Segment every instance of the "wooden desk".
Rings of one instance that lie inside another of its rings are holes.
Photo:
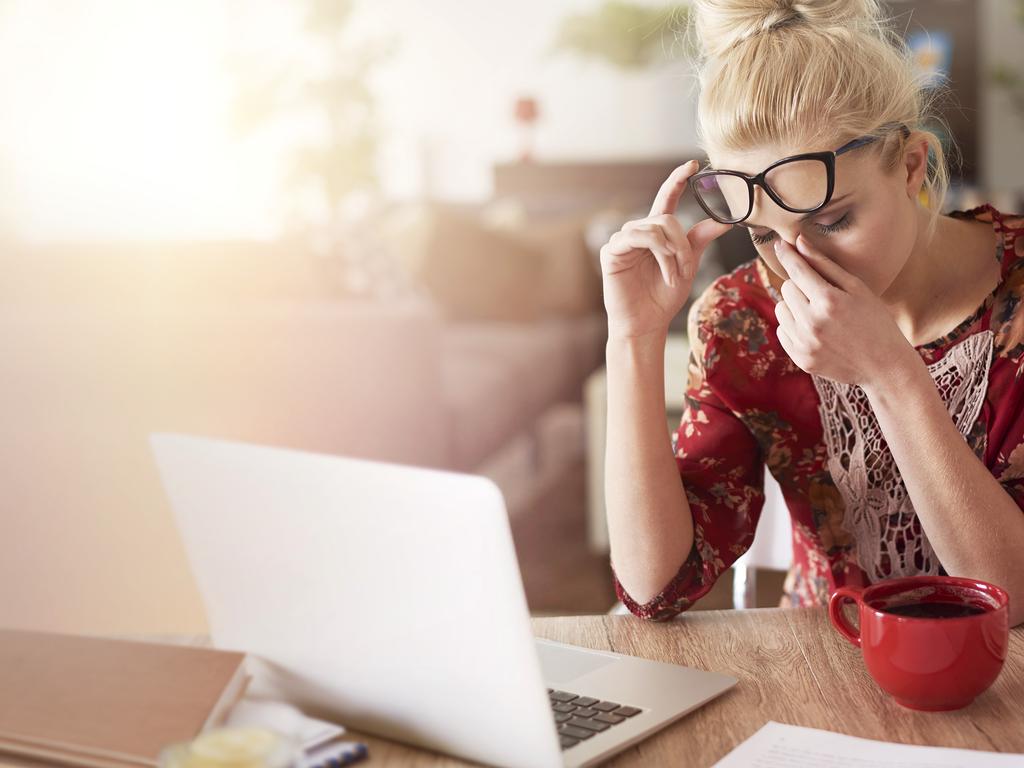
[[[859,652],[832,628],[824,609],[769,609],[742,611],[702,611],[682,614],[676,620],[664,623],[644,622],[632,616],[596,616],[533,619],[535,635],[548,639],[731,674],[739,679],[737,687],[610,760],[608,766],[710,766],[769,721],[825,729],[856,736],[902,743],[1024,753],[1024,626],[1012,629],[1008,659],[996,683],[965,710],[945,713],[914,712],[895,704],[869,677]],[[471,764],[357,733],[353,734],[368,744],[371,758],[367,765],[406,766],[463,766]]]
[[[544,638],[727,673],[739,678],[739,684],[722,696],[610,760],[608,766],[710,766],[770,720],[894,742],[1024,753],[1024,626],[1011,630],[1010,654],[997,682],[968,708],[952,713],[918,713],[897,705],[870,679],[859,653],[831,627],[824,609],[772,609],[741,611],[713,611],[684,613],[675,621],[664,623],[643,622],[632,616],[596,616],[533,619],[534,634]],[[394,766],[465,766],[469,763],[416,750],[379,739],[360,735],[370,747],[371,764]]]

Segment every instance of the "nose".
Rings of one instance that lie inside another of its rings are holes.
[[[799,215],[787,211],[779,206],[760,189],[756,187],[754,206],[748,219],[754,219],[773,231],[777,237],[781,238],[794,247],[800,231],[800,224]]]

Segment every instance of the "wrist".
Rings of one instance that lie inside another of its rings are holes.
[[[609,324],[607,343],[608,348],[614,346],[624,348],[652,348],[659,347],[663,349],[667,341],[669,333],[668,328],[637,334],[633,334],[616,331],[613,326]]]
[[[606,355],[607,359],[622,358],[627,358],[639,361],[663,361],[667,342],[668,334],[667,330],[634,336],[618,336],[610,334],[606,343]]]
[[[890,359],[891,363],[878,371],[871,377],[860,385],[862,389],[872,402],[896,402],[906,398],[923,373],[931,384],[926,367],[917,351],[908,344],[902,354]]]

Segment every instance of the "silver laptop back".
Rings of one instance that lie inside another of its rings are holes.
[[[178,435],[153,435],[150,441],[205,605],[215,646],[247,651],[256,657],[251,694],[289,700],[309,712],[367,732],[493,765],[545,768],[564,764],[539,664],[502,494],[492,482],[482,477]]]

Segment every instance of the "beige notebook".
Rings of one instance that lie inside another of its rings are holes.
[[[247,682],[244,667],[245,654],[204,648],[16,630],[0,630],[0,751],[56,762],[105,767],[155,766],[160,750],[169,744],[192,739],[208,727],[219,724],[242,693]]]
[[[151,768],[152,762],[118,760],[93,754],[7,738],[0,738],[0,768],[5,768],[5,761],[29,759],[51,765],[75,766],[77,768]]]
[[[0,768],[52,768],[52,763],[20,756],[12,755],[0,754]]]

